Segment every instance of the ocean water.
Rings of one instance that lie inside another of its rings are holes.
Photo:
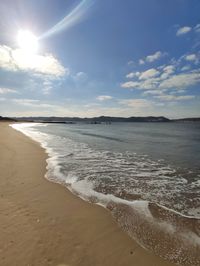
[[[165,258],[181,265],[200,265],[200,123],[126,123],[100,124],[94,125],[81,123],[77,124],[52,124],[24,123],[11,126],[37,141],[44,147],[49,155],[46,178],[65,186],[74,193],[85,200],[101,205],[110,210],[113,216],[124,230],[142,246]]]

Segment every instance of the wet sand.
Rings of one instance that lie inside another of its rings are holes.
[[[82,265],[93,266],[97,265],[150,266],[170,266],[174,265],[144,250],[125,233],[121,230],[112,217],[109,211],[99,206],[88,203],[75,196],[65,188],[60,185],[49,182],[44,177],[46,170],[46,163],[47,155],[42,148],[38,144],[27,137],[11,128],[8,123],[1,122],[0,125],[0,265],[5,266],[36,266],[50,265],[59,266]]]

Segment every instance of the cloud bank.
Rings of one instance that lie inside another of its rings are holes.
[[[179,28],[176,33],[177,36],[180,36],[186,34],[192,30],[192,28],[188,26],[184,26],[184,27]]]
[[[0,45],[0,68],[9,71],[14,71],[12,72],[21,71],[26,72],[34,74],[37,74],[49,76],[54,79],[60,78],[66,74],[68,74],[69,70],[65,68],[64,67],[54,56],[50,54],[44,55],[31,54],[27,53],[20,49],[13,49],[9,47],[4,45]]]
[[[104,101],[112,99],[114,97],[107,95],[101,95],[96,98],[96,99],[100,101]]]

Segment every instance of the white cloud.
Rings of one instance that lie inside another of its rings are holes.
[[[74,81],[77,83],[77,86],[81,86],[79,85],[85,83],[88,79],[88,75],[84,72],[79,72],[74,75],[73,76]]]
[[[121,85],[122,88],[139,88],[139,87],[141,83],[136,81],[131,81],[123,83]]]
[[[134,64],[134,61],[130,60],[130,62],[129,60],[127,64],[130,65]]]
[[[153,97],[164,101],[182,101],[194,99],[196,97],[193,95],[183,95],[179,96],[173,95],[163,95],[165,94],[156,96]]]
[[[150,107],[152,106],[152,102],[148,100],[144,99],[122,99],[124,100],[120,100],[119,103],[123,105],[125,105],[129,107],[140,108],[145,108]]]
[[[139,59],[139,64],[141,65],[145,64],[145,61],[143,59]]]
[[[161,95],[164,93],[162,91],[158,90],[148,90],[144,92],[143,95]]]
[[[195,62],[197,64],[199,60],[198,56],[195,54],[190,54],[185,56],[185,60],[191,62]]]
[[[190,55],[185,55],[181,57],[178,61],[171,61],[171,65],[164,65],[157,68],[158,69],[152,68],[147,70],[143,72],[135,72],[129,73],[126,77],[135,79],[132,81],[122,83],[121,86],[123,88],[133,89],[154,90],[156,89],[162,91],[168,89],[178,90],[182,89],[186,89],[199,83],[200,83],[200,69],[190,70],[190,66],[181,66],[183,59],[192,62],[190,61],[196,60],[195,62],[196,64],[198,57],[194,54],[188,54]]]
[[[92,102],[94,103],[89,103],[84,105],[83,107],[87,108],[98,107],[102,105],[100,103],[96,103]]]
[[[128,74],[127,73],[126,78],[130,78],[139,77],[140,76],[140,72],[132,72]]]
[[[175,69],[176,68],[172,65],[168,65],[163,68],[163,72],[161,76],[161,79],[165,79],[169,77],[170,75],[174,73]]]
[[[200,24],[197,24],[197,25],[193,27],[187,26],[182,27],[178,29],[176,35],[178,36],[186,34],[191,31],[192,31],[196,33],[200,33]]]
[[[84,80],[87,79],[87,74],[86,73],[81,71],[81,72],[76,73],[76,77],[75,75],[76,79],[78,79],[83,80],[84,78]]]
[[[144,58],[139,60],[139,64],[141,65],[145,64],[145,62],[151,63],[165,56],[166,54],[166,53],[159,51],[158,51],[153,54],[149,55]]]
[[[77,74],[76,72],[76,77],[78,77],[78,78],[86,75],[86,73],[82,72],[78,72]]]
[[[0,94],[4,94],[13,93],[18,93],[16,90],[8,88],[1,88],[0,86]]]
[[[176,33],[177,36],[180,36],[185,34],[191,31],[192,29],[192,28],[188,26],[184,26],[184,27],[179,28]]]
[[[157,60],[162,57],[163,54],[159,51],[155,52],[154,54],[150,55],[147,56],[146,59],[147,62],[155,62],[153,61]]]
[[[179,90],[174,90],[170,91],[170,95],[171,93],[173,95],[186,93],[186,89],[177,89]]]
[[[194,28],[195,32],[199,33],[200,31],[200,24],[197,24]]]
[[[114,97],[107,95],[101,95],[96,98],[96,99],[100,101],[103,101],[110,100]]]
[[[191,66],[190,65],[186,65],[182,67],[181,70],[182,71],[186,71],[191,69]]]
[[[178,93],[184,93],[187,91],[181,89],[177,91],[171,91],[170,94],[166,94],[165,91],[166,90],[160,90],[156,89],[158,90],[149,90],[144,92],[143,94],[144,96],[149,95],[151,95],[153,98],[158,99],[165,102],[168,101],[170,102],[181,101],[191,100],[195,98],[195,96],[193,95],[175,95]]]
[[[163,70],[165,73],[172,74],[174,72],[175,68],[173,65],[168,65],[164,67]]]
[[[34,108],[54,108],[57,106],[50,104],[41,102],[41,100],[33,99],[11,99],[11,101],[15,103],[20,105],[29,107]]]
[[[200,70],[195,70],[197,71],[193,71],[186,73],[176,74],[171,76],[167,79],[161,82],[159,86],[159,88],[186,88],[190,86],[192,86],[200,82]]]
[[[139,84],[140,89],[147,89],[147,90],[151,89],[155,89],[158,85],[160,81],[160,77],[155,77],[157,78],[149,78],[140,82],[140,86]]]
[[[184,58],[188,61],[195,61],[196,59],[196,55],[194,54],[189,54],[191,55],[188,55]]]
[[[171,59],[171,63],[175,68],[176,66],[177,70],[183,69],[183,71],[188,70],[191,68],[191,64],[190,66],[189,63],[193,63],[197,65],[199,64],[200,60],[200,52],[195,52],[197,53],[188,53],[184,54],[177,59],[177,60],[173,58]],[[188,63],[187,64],[187,65],[184,64]]]
[[[40,101],[41,100],[29,99],[12,99],[13,102],[21,105],[28,106],[38,106]]]
[[[46,95],[50,94],[51,89],[52,91],[53,86],[52,81],[48,79],[44,79],[42,89],[43,94]]]
[[[58,78],[64,76],[65,74],[69,74],[69,70],[63,67],[63,66],[54,56],[50,54],[42,55],[34,54],[30,54],[25,52],[21,49],[13,49],[7,46],[4,46],[0,45],[0,68],[10,71],[24,71],[41,75],[47,75],[51,77],[52,78]]]
[[[139,79],[140,80],[151,78],[159,75],[159,71],[155,70],[157,69],[152,68],[150,69],[149,69],[145,71],[140,74]]]

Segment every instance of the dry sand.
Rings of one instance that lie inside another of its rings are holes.
[[[101,207],[85,202],[74,195],[65,188],[60,185],[49,182],[44,178],[45,172],[47,155],[42,148],[38,144],[27,137],[8,126],[8,123],[0,123],[0,266],[35,266],[52,265],[56,266],[83,265],[91,266],[100,265],[108,266],[117,265],[124,266],[128,265],[143,266],[168,266],[173,265],[165,261],[154,255],[149,253],[140,247],[121,230],[112,218],[109,212]]]

